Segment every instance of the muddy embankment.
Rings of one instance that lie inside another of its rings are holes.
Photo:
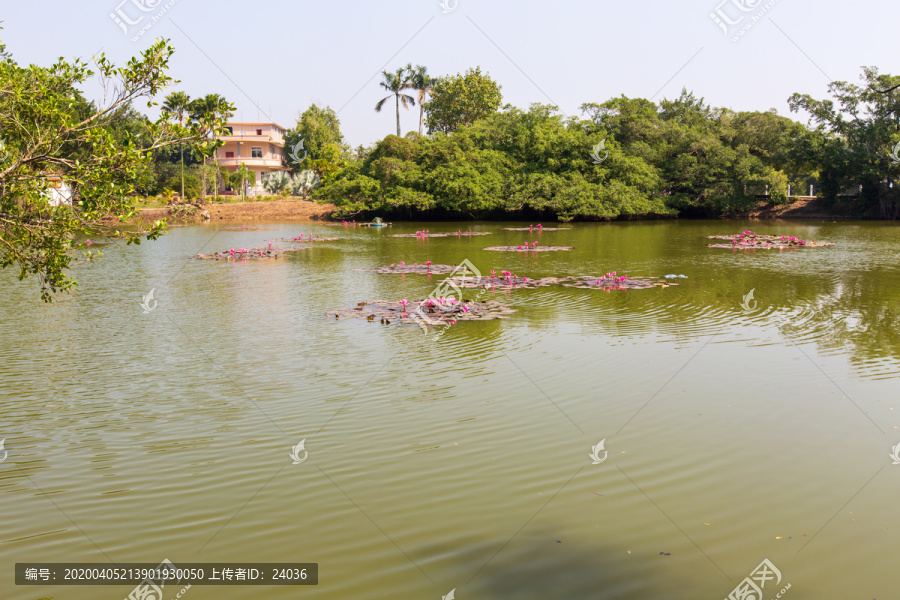
[[[851,201],[844,201],[837,204],[827,203],[824,199],[815,197],[800,197],[784,205],[766,204],[748,211],[729,214],[725,218],[776,219],[849,220],[862,218],[855,212]]]
[[[199,205],[180,205],[176,207],[145,208],[138,211],[137,219],[143,221],[152,221],[166,218],[171,223],[196,223],[206,221],[272,220],[291,219],[308,221],[329,220],[331,215],[336,209],[335,205],[298,200],[282,200],[278,201],[228,203],[220,204],[210,203]]]

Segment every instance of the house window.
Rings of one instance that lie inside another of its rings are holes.
[[[225,157],[228,158],[234,158],[234,152],[232,151],[226,151],[225,153]]]
[[[223,129],[227,130],[228,134],[231,135],[233,134],[233,127],[227,126]]]
[[[251,158],[262,158],[263,156],[261,147],[251,147]]]
[[[256,135],[258,136],[262,136],[262,129],[256,129]]]

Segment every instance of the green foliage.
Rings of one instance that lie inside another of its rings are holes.
[[[242,163],[236,171],[230,173],[229,178],[230,187],[244,195],[246,187],[254,186],[256,182],[256,173],[246,167],[246,164]]]
[[[302,160],[298,163],[288,156],[287,163],[293,172],[297,172],[302,168],[308,168],[316,161],[324,161],[329,164],[336,164],[340,162],[347,151],[340,128],[340,122],[335,112],[329,107],[321,108],[314,104],[301,114],[300,118],[294,128],[288,130],[285,134],[285,149],[289,154],[297,146],[297,157]],[[302,149],[298,144],[302,141]]]
[[[292,176],[290,184],[293,195],[307,198],[313,190],[321,184],[321,179],[315,170],[306,170]]]
[[[0,135],[5,141],[5,152],[0,151],[0,268],[18,266],[20,280],[35,274],[39,279],[43,300],[50,301],[53,293],[70,290],[77,283],[66,274],[75,257],[74,240],[83,235],[105,235],[124,239],[129,243],[139,243],[142,236],[153,240],[165,230],[165,221],[120,232],[103,217],[112,216],[121,223],[134,215],[135,208],[129,196],[148,180],[147,170],[153,152],[186,144],[202,145],[204,141],[198,129],[163,119],[153,122],[130,111],[131,102],[144,98],[151,107],[153,97],[174,81],[165,72],[174,49],[164,40],[159,40],[122,67],[116,67],[102,54],[95,59],[97,73],[79,59],[68,61],[62,58],[48,68],[35,65],[20,67],[8,54],[0,58]],[[79,89],[97,74],[104,89],[111,90],[103,109],[84,101]],[[56,177],[73,190],[73,206],[51,206],[48,202],[49,188]],[[89,260],[97,255],[88,251],[84,256]]]
[[[486,118],[495,112],[502,104],[501,86],[492,80],[487,74],[483,75],[479,67],[475,69],[470,69],[463,75],[443,77],[435,81],[431,90],[431,100],[425,105],[426,121],[430,132],[451,133],[480,119]],[[398,137],[400,132],[398,127]]]
[[[383,89],[389,92],[389,95],[380,100],[375,107],[375,112],[381,112],[385,102],[393,97],[395,101],[397,137],[401,135],[400,116],[399,110],[401,105],[407,109],[411,105],[415,106],[415,99],[403,91],[414,87],[412,65],[407,65],[407,67],[399,68],[393,73],[382,71],[383,79],[379,84]]]
[[[424,115],[424,109],[426,101],[426,97],[431,93],[437,80],[429,75],[426,66],[418,65],[413,69],[409,68],[409,73],[410,87],[416,90],[420,109],[418,135],[423,135]]]
[[[820,164],[821,186],[826,197],[833,199],[846,190],[854,191],[862,185],[861,208],[870,216],[895,219],[900,217],[900,187],[891,185],[900,166],[891,156],[893,150],[900,141],[900,76],[880,75],[875,67],[865,67],[861,76],[863,85],[856,85],[841,81],[833,82],[829,87],[833,100],[817,100],[809,95],[793,94],[789,100],[791,111],[807,111],[817,137],[804,145],[805,154]]]
[[[173,215],[178,218],[183,218],[187,216],[193,216],[199,213],[199,209],[195,205],[191,204],[176,204],[171,207],[171,211]]]
[[[263,185],[264,189],[271,194],[285,196],[289,194],[291,190],[291,178],[286,171],[277,171],[269,174],[265,179]]]

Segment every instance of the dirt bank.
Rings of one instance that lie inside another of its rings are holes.
[[[782,219],[812,219],[816,220],[851,219],[858,219],[848,201],[834,205],[828,205],[822,198],[812,197],[800,197],[791,202],[783,205],[766,204],[749,211],[728,215],[729,218]]]
[[[137,219],[144,221],[150,221],[167,218],[169,222],[203,222],[206,218],[205,211],[211,221],[292,219],[309,221],[320,220],[329,220],[330,216],[336,209],[335,205],[298,200],[283,200],[283,201],[249,202],[218,204],[205,204],[200,208],[187,209],[195,214],[187,215],[180,209],[181,214],[177,216],[171,207],[140,209]]]

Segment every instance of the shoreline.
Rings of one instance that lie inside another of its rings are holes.
[[[215,203],[203,204],[201,209],[194,205],[180,205],[193,207],[197,213],[188,215],[176,215],[171,206],[139,209],[134,221],[151,221],[167,218],[169,222],[188,223],[211,221],[292,219],[308,221],[329,221],[333,212],[338,208],[333,205],[301,200],[277,200],[279,201],[223,203],[219,204]]]
[[[174,223],[198,223],[207,221],[270,220],[335,221],[332,215],[339,208],[332,204],[321,204],[306,200],[277,200],[260,202],[210,203],[199,208],[195,205],[179,205],[194,207],[195,214],[176,214],[171,206],[140,209],[133,222],[153,221],[165,218]],[[821,220],[867,220],[845,207],[829,210],[822,198],[802,198],[788,204],[760,206],[751,210],[706,217],[710,220],[735,219],[774,220],[802,220],[806,219]],[[632,216],[628,220],[651,220],[658,217],[648,216]],[[511,215],[501,221],[514,221],[518,220]],[[673,219],[698,217],[674,216]],[[589,222],[591,219],[582,219],[577,222]],[[409,220],[414,223],[423,219]]]

